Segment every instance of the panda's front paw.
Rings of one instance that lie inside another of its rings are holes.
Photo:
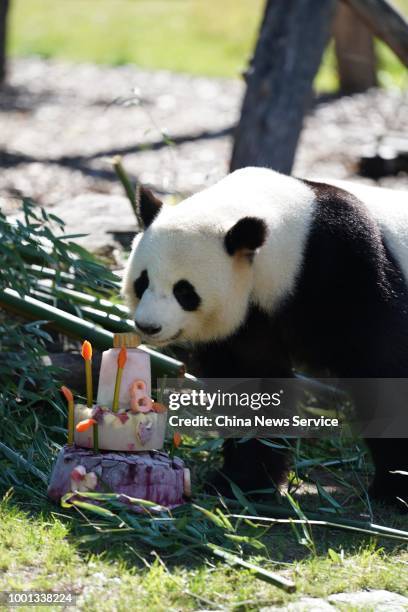
[[[234,499],[234,495],[229,482],[219,471],[210,473],[206,480],[204,484],[204,490],[207,494],[225,497]]]
[[[369,495],[371,499],[394,507],[403,513],[408,513],[408,476],[404,474],[390,472],[390,473],[376,475],[375,479],[369,489]]]

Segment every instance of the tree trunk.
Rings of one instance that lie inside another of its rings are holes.
[[[305,111],[310,101],[314,77],[318,69],[325,46],[330,34],[336,4],[335,0],[268,0],[254,56],[247,74],[247,88],[243,104],[240,121],[236,131],[231,163],[231,170],[250,165],[267,166],[285,173],[290,173]]]
[[[7,29],[7,17],[9,5],[9,0],[0,0],[0,84],[4,81],[6,73],[6,51]]]
[[[373,37],[369,29],[347,5],[340,2],[338,6],[334,23],[334,36],[341,92],[345,94],[351,94],[364,91],[377,85],[376,70],[376,61]]]

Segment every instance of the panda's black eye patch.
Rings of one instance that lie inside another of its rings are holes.
[[[173,293],[182,308],[187,311],[192,311],[197,310],[201,302],[201,298],[196,292],[192,284],[186,280],[180,280],[173,286]]]
[[[148,288],[149,284],[149,280],[147,272],[147,270],[143,270],[139,277],[134,281],[134,290],[137,298],[140,299],[147,288]]]

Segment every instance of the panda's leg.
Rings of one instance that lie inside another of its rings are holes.
[[[403,511],[408,511],[408,443],[406,439],[402,438],[386,438],[382,439],[374,438],[370,438],[365,440],[371,454],[375,468],[375,475],[369,491],[370,496],[374,499],[398,505]],[[393,472],[406,472],[404,474]]]
[[[196,352],[196,357],[200,365],[199,375],[204,378],[291,378],[293,374],[290,361],[283,346],[278,331],[270,329],[268,316],[254,310],[250,315],[246,325],[234,338],[216,345],[209,345]],[[227,496],[232,494],[227,480],[233,481],[244,491],[272,488],[282,483],[287,473],[289,453],[280,448],[274,448],[254,438],[243,442],[234,438],[225,440],[223,447],[223,466],[220,472],[213,476],[206,487],[209,491],[216,489]],[[283,446],[282,440],[273,440],[278,447]]]
[[[385,367],[378,367],[374,374],[370,373],[370,382],[366,385],[357,384],[352,393],[355,402],[358,418],[370,428],[377,421],[377,427],[385,428],[393,427],[392,431],[403,432],[406,428],[405,421],[406,407],[408,399],[408,387],[404,377],[405,371],[400,372],[396,368],[391,372],[396,374],[393,380]],[[375,470],[375,474],[369,492],[371,498],[396,505],[403,511],[408,511],[408,476],[400,472],[408,472],[408,442],[406,438],[384,438],[366,437],[365,442],[370,452]],[[389,376],[382,378],[383,373]]]
[[[224,464],[221,473],[236,484],[244,491],[276,488],[284,481],[288,468],[288,452],[283,441],[278,439],[262,441],[258,439],[250,439],[242,442],[238,439],[227,439],[224,443],[223,450]],[[267,443],[272,441],[277,448],[272,447]]]
[[[228,478],[238,484],[242,490],[249,491],[278,488],[284,481],[288,470],[290,450],[288,444],[284,440],[277,438],[254,438],[242,441],[235,439],[229,439],[225,441],[223,448],[224,463],[223,472]],[[292,374],[285,371],[286,376],[282,376],[281,370],[279,378],[291,378]]]

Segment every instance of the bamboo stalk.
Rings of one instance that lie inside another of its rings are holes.
[[[316,524],[324,524],[332,528],[356,530],[371,535],[375,535],[408,541],[408,531],[405,531],[378,525],[365,521],[361,521],[350,519],[339,519],[329,522],[322,518],[320,513],[304,512],[306,519],[300,519],[294,510],[290,508],[283,508],[280,506],[270,505],[253,502],[252,505],[255,509],[268,514],[268,517],[264,517],[252,516],[253,520],[260,518],[266,521],[270,520],[272,521],[281,519],[286,520],[297,520],[316,521]],[[236,499],[225,499],[226,504],[241,508],[241,504]],[[214,496],[206,496],[216,498]]]
[[[208,551],[213,555],[228,563],[229,565],[236,566],[251,570],[256,577],[286,591],[287,592],[292,593],[296,591],[296,586],[294,582],[274,572],[271,572],[260,567],[254,564],[244,560],[237,556],[211,543],[204,543],[193,537],[178,531],[179,538],[192,543]]]
[[[113,347],[113,334],[96,326],[96,325],[53,306],[45,304],[41,301],[30,296],[20,296],[14,289],[2,289],[0,293],[0,307],[19,315],[26,319],[48,321],[52,328],[68,336],[81,340],[86,336],[96,349],[105,350]],[[141,344],[139,348],[149,354],[154,378],[161,378],[165,376],[172,378],[184,377],[185,367],[183,363],[171,357],[162,354]]]
[[[53,294],[60,298],[69,300],[78,304],[91,307],[111,315],[115,315],[119,317],[127,319],[130,316],[129,309],[125,306],[121,304],[115,304],[109,300],[97,298],[88,294],[63,287],[58,286],[53,289]]]
[[[121,318],[114,314],[110,314],[88,306],[81,306],[80,310],[84,317],[112,332],[117,333],[126,332],[135,333],[135,327],[131,320]]]
[[[58,272],[53,269],[46,266],[34,264],[28,266],[28,269],[32,272],[45,279],[54,280],[58,277],[60,281],[64,280],[68,282],[75,282],[76,278],[74,273],[62,271],[58,271]],[[118,281],[112,281],[113,285],[117,286],[119,288],[121,280],[119,275],[113,271],[112,274]]]
[[[289,593],[292,593],[296,591],[296,586],[294,582],[274,572],[271,572],[242,559],[220,548],[213,544],[209,543],[205,545],[214,555],[222,559],[230,565],[237,566],[251,570],[252,572],[257,578],[272,584],[284,590]]]
[[[273,524],[294,524],[316,526],[322,526],[328,528],[357,532],[367,535],[374,536],[379,536],[391,539],[395,539],[401,541],[408,542],[408,532],[404,531],[368,523],[361,522],[361,526],[350,524],[352,521],[342,520],[344,521],[331,521],[312,519],[308,518],[304,519],[286,518],[274,518],[252,515],[228,514],[227,517],[246,519],[253,521],[265,522]]]
[[[135,333],[134,325],[130,319],[125,319],[113,313],[106,312],[94,307],[82,305],[75,305],[71,302],[65,301],[68,296],[64,296],[63,303],[57,305],[62,311],[77,316],[78,312],[80,313],[80,319],[88,320],[101,326],[106,330],[116,333],[125,332]],[[50,306],[56,306],[56,301],[54,295],[54,289],[52,294],[37,290],[32,290],[29,295]]]

